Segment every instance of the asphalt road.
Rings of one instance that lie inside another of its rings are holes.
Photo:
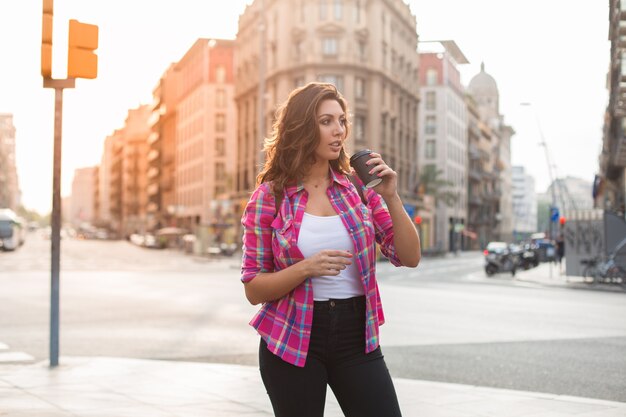
[[[392,376],[626,401],[626,292],[587,290],[567,285],[546,285],[515,280],[505,275],[487,280],[481,272],[482,258],[477,252],[440,259],[425,259],[417,269],[395,268],[385,262],[379,263],[378,272],[387,322],[381,329],[382,347]],[[171,251],[150,250],[135,247],[126,242],[105,242],[64,239],[62,249],[61,298],[61,356],[112,356],[257,365],[258,338],[247,324],[257,308],[246,303],[238,276],[238,259],[211,261]],[[34,234],[23,248],[13,253],[0,253],[0,352],[23,353],[36,361],[48,358],[49,312],[49,243]]]

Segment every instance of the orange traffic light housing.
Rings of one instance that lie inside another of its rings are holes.
[[[51,78],[52,74],[52,46],[53,24],[53,0],[43,0],[42,15],[42,33],[41,56],[41,75],[45,78]]]
[[[78,78],[95,79],[97,76],[98,56],[93,52],[98,48],[98,26],[79,22],[73,19],[69,21],[69,37],[67,74],[68,78]]]

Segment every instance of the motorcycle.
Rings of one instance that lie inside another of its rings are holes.
[[[490,277],[497,273],[504,272],[510,272],[514,278],[515,276],[520,254],[518,252],[516,248],[509,248],[505,242],[490,242],[484,251],[485,261],[485,272],[488,277]]]

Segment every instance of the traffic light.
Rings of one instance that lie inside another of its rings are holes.
[[[422,217],[418,215],[416,217],[415,215],[414,222],[418,225],[420,225],[422,222]]]
[[[67,74],[68,78],[78,78],[95,79],[97,76],[97,71],[98,57],[93,51],[98,48],[98,26],[89,24],[82,23],[73,19],[69,21],[69,32],[68,59]]]
[[[559,219],[559,223],[562,227],[563,226],[566,224],[566,218],[563,216],[562,215]]]
[[[53,23],[53,0],[43,0],[42,27],[41,61],[41,75],[45,78],[51,78],[52,72],[52,45]]]

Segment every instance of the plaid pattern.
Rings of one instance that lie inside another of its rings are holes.
[[[352,238],[355,251],[353,261],[357,263],[363,283],[366,299],[366,354],[374,350],[379,346],[379,326],[385,322],[375,273],[376,251],[375,241],[379,243],[383,254],[396,266],[401,265],[395,251],[391,218],[381,197],[373,190],[363,189],[368,206],[364,206],[355,187],[345,175],[331,170],[332,182],[327,191],[330,201]],[[308,197],[302,183],[287,186],[284,191],[284,198],[276,216],[275,199],[269,183],[262,183],[253,193],[244,211],[242,222],[244,232],[241,282],[250,282],[258,273],[279,271],[305,258],[297,246],[297,240]],[[313,288],[310,278],[280,299],[263,305],[250,323],[267,343],[269,350],[287,362],[300,367],[305,365],[308,350],[313,313]],[[359,179],[355,177],[358,184],[363,186]]]

